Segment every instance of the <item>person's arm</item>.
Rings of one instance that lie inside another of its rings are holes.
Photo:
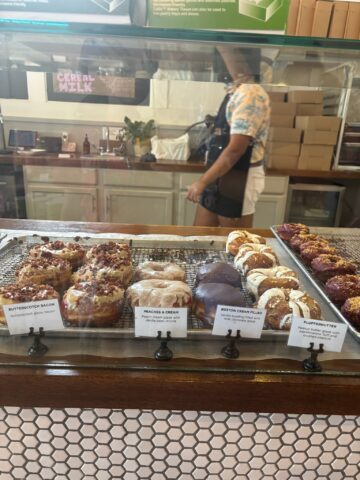
[[[251,140],[250,136],[239,134],[231,134],[229,143],[215,162],[202,176],[199,180],[190,185],[187,190],[187,199],[193,202],[198,202],[203,191],[209,184],[213,183],[219,178],[227,173],[237,162],[245,152]]]

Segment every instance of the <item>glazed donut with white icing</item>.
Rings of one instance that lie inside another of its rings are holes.
[[[124,297],[124,289],[114,283],[93,281],[89,282],[78,282],[67,290],[63,297],[62,308],[64,317],[72,326],[85,327],[109,327],[118,321],[120,315]]]
[[[181,267],[174,263],[170,262],[163,262],[147,261],[138,265],[134,273],[134,280],[138,281],[148,279],[175,280],[181,281],[185,281],[186,276],[185,272]]]
[[[109,242],[97,244],[90,248],[86,254],[86,261],[89,263],[98,263],[99,259],[103,256],[114,256],[114,258],[122,259],[127,260],[131,260],[131,253],[130,249],[128,245],[124,243],[120,243],[112,241]]]
[[[28,285],[11,284],[0,287],[0,325],[6,325],[5,315],[2,306],[7,305],[21,303],[55,299],[59,299],[59,295],[53,287],[49,285]]]
[[[275,253],[271,247],[265,245],[259,244],[252,244],[248,243],[243,245],[239,248],[238,252],[234,260],[235,267],[241,271],[245,275],[252,270],[258,268],[271,268],[279,264],[278,259]]]
[[[321,320],[321,309],[317,302],[307,294],[299,290],[292,290],[286,289],[275,288],[265,291],[261,296],[254,308],[265,309],[266,311],[265,323],[273,329],[280,330],[290,330],[292,317],[293,315],[305,318],[316,319]]]
[[[226,252],[232,254],[234,257],[238,252],[240,246],[246,243],[259,244],[265,244],[266,242],[265,238],[262,237],[244,230],[237,230],[229,233],[226,244]]]
[[[274,288],[299,289],[299,280],[296,272],[285,266],[276,266],[276,267],[265,269],[260,268],[252,270],[247,274],[246,283],[247,288],[255,297],[257,299],[267,290]]]
[[[29,256],[34,258],[38,258],[45,254],[56,257],[60,258],[69,262],[73,269],[77,268],[83,263],[85,252],[84,248],[80,245],[76,243],[72,242],[65,242],[58,240],[58,241],[43,243],[45,244],[38,244],[32,247],[29,251]]]
[[[170,307],[178,308],[190,306],[192,298],[191,290],[186,283],[179,281],[153,279],[151,280],[142,280],[130,286],[127,291],[127,297],[130,304],[133,308],[138,306],[143,307],[158,307],[163,308]]]
[[[49,255],[44,252],[37,258],[29,257],[20,264],[17,269],[15,274],[17,279],[17,283],[22,284],[47,284],[52,286],[57,290],[65,290],[69,284],[72,272],[72,268],[69,262],[60,258]]]

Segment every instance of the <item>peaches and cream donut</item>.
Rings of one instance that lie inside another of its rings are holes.
[[[47,284],[52,286],[57,290],[65,290],[69,284],[72,272],[70,262],[43,252],[38,258],[29,257],[20,264],[15,273],[18,284]]]
[[[70,263],[73,269],[77,268],[83,263],[85,252],[84,248],[80,245],[76,243],[72,242],[64,242],[58,240],[58,241],[43,243],[45,244],[38,244],[32,247],[29,251],[29,256],[35,258],[41,257],[44,253],[46,254],[66,260]]]
[[[124,297],[124,289],[113,283],[92,281],[90,282],[79,282],[69,288],[63,296],[62,307],[64,317],[72,326],[85,327],[110,327],[119,320]]]
[[[122,284],[125,288],[131,281],[132,277],[132,264],[130,258],[119,258],[110,254],[105,254],[93,258],[92,263],[88,263],[82,266],[78,271],[74,272],[71,279],[73,284],[80,281],[89,281],[93,280],[100,281],[111,281]]]
[[[257,268],[271,268],[275,266],[279,263],[276,255],[272,248],[268,246],[260,244],[244,244],[240,247],[236,256],[234,262],[235,267],[241,271],[245,275],[250,271]]]
[[[170,262],[163,262],[147,261],[138,265],[134,273],[134,279],[137,281],[148,279],[176,280],[181,281],[185,281],[186,276],[185,272],[181,267],[174,263]]]
[[[266,242],[265,238],[255,234],[253,234],[244,230],[237,230],[229,233],[226,244],[226,252],[232,254],[234,257],[238,252],[239,247],[245,243],[260,244],[265,244]]]
[[[156,279],[149,280],[142,280],[133,284],[127,289],[127,297],[130,304],[133,308],[138,306],[143,307],[159,307],[163,308],[170,307],[178,308],[190,306],[192,298],[191,290],[187,284],[181,281],[162,280]]]
[[[53,287],[49,285],[28,285],[11,284],[0,287],[0,325],[5,325],[6,323],[4,312],[2,306],[6,305],[37,301],[56,299],[59,299],[59,295]]]
[[[113,256],[122,259],[127,260],[131,260],[131,252],[128,244],[111,241],[104,243],[96,244],[89,249],[86,254],[86,262],[91,263],[97,263],[98,259],[104,256]]]
[[[246,278],[246,284],[247,288],[255,297],[257,299],[267,290],[274,288],[299,289],[299,280],[297,274],[289,268],[285,266],[277,266],[275,267],[266,269],[258,268],[250,271]]]

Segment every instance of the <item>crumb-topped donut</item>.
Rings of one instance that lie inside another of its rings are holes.
[[[226,252],[232,254],[234,257],[238,252],[238,248],[245,243],[260,244],[265,244],[266,242],[265,238],[262,237],[244,230],[237,230],[229,233],[226,244]]]
[[[292,317],[293,315],[305,318],[316,319],[321,319],[321,310],[319,304],[311,297],[307,294],[299,290],[293,290],[274,288],[266,291],[261,295],[256,305],[256,308],[265,309],[266,311],[265,323],[272,328],[278,330],[290,330]]]
[[[193,311],[197,318],[207,327],[212,327],[214,323],[217,307],[219,305],[225,305],[243,307],[248,306],[244,293],[237,288],[227,284],[219,283],[200,283],[196,289],[194,294],[193,305]]]
[[[90,327],[110,327],[118,320],[120,315],[124,297],[124,289],[114,283],[93,281],[89,282],[78,282],[67,290],[63,297],[62,308],[64,317],[71,325],[81,327],[85,326]]]
[[[138,281],[148,279],[155,279],[172,280],[185,281],[186,276],[185,272],[181,267],[174,263],[170,262],[163,262],[147,261],[138,265],[134,273],[134,280]]]
[[[43,243],[45,244],[38,244],[32,247],[29,251],[29,256],[32,257],[37,258],[41,257],[44,253],[56,257],[66,260],[70,263],[73,269],[77,268],[83,263],[85,252],[84,248],[80,245],[76,243],[72,242],[65,242],[58,240],[58,241]]]
[[[62,290],[66,289],[70,281],[72,270],[70,263],[67,261],[44,252],[37,258],[33,258],[29,257],[19,265],[16,271],[16,276],[18,284],[47,284],[52,286],[58,290]]]
[[[143,307],[178,308],[190,306],[192,298],[191,290],[186,283],[179,281],[162,280],[155,279],[151,280],[143,280],[133,284],[127,289],[127,297],[130,304],[133,308],[138,306]]]
[[[130,249],[128,245],[124,243],[119,243],[112,241],[109,242],[97,244],[90,248],[86,254],[86,262],[92,263],[96,262],[99,257],[112,255],[115,257],[126,260],[131,260],[131,253]]]
[[[356,265],[342,257],[337,255],[333,255],[321,254],[313,259],[311,263],[311,267],[315,274],[321,281],[326,282],[330,278],[337,275],[354,274],[356,271]]]
[[[250,271],[256,268],[271,268],[275,266],[279,263],[276,255],[272,248],[268,246],[259,244],[245,244],[240,247],[236,256],[234,260],[234,265],[245,275]]]
[[[28,285],[11,284],[0,287],[0,324],[2,325],[6,324],[4,312],[2,306],[5,305],[21,303],[55,299],[59,299],[59,295],[53,287],[49,285]]]
[[[274,288],[299,289],[299,280],[297,274],[289,268],[285,266],[278,266],[267,269],[255,269],[249,272],[246,279],[247,283],[247,288],[255,297],[257,299],[267,290]]]
[[[331,278],[326,282],[325,286],[325,290],[329,298],[335,303],[339,305],[343,304],[347,299],[353,297],[360,296],[360,275],[349,275],[338,275]]]
[[[358,296],[347,299],[343,306],[341,307],[341,311],[346,318],[358,329],[360,329],[360,296]]]
[[[290,239],[290,245],[292,249],[298,252],[300,251],[300,249],[301,245],[310,241],[315,241],[329,244],[328,243],[326,239],[320,236],[315,234],[300,233],[295,235]]]
[[[232,266],[224,262],[216,262],[202,265],[199,268],[196,275],[196,284],[203,283],[222,283],[230,285],[238,288],[242,286],[241,279],[239,272]]]
[[[130,258],[120,258],[111,254],[103,254],[92,258],[92,263],[84,264],[78,271],[73,274],[71,279],[73,283],[81,281],[89,281],[93,280],[102,281],[113,281],[121,284],[125,287],[129,284],[132,278],[132,263]]]
[[[328,242],[314,241],[310,241],[300,245],[300,255],[305,264],[310,265],[313,259],[321,254],[335,255],[337,254],[337,250],[329,245]]]
[[[284,223],[286,224],[279,225],[277,228],[277,232],[281,239],[285,241],[289,241],[293,236],[298,234],[301,233],[305,234],[309,234],[310,232],[309,228],[305,225],[300,223]]]

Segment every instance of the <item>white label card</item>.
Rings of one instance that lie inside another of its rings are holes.
[[[266,310],[230,306],[222,305],[218,305],[217,307],[214,325],[212,333],[214,335],[224,336],[228,334],[228,330],[232,329],[232,336],[236,336],[236,331],[240,329],[240,336],[246,338],[260,338],[265,320]]]
[[[160,330],[162,334],[162,337],[166,337],[166,332],[170,330],[172,338],[183,338],[187,336],[187,318],[188,308],[164,308],[142,307],[135,307],[135,336],[156,337]]]
[[[294,316],[292,322],[288,341],[288,345],[297,347],[306,348],[310,347],[310,343],[314,343],[314,348],[318,348],[321,343],[325,351],[332,352],[341,352],[347,329],[347,325],[339,323],[318,320],[306,319],[300,317]]]
[[[46,333],[46,331],[64,330],[64,326],[60,311],[58,299],[56,299],[31,302],[27,302],[16,304],[3,305],[3,308],[10,335],[23,334],[28,334],[31,327],[33,327],[36,333],[42,327]]]

